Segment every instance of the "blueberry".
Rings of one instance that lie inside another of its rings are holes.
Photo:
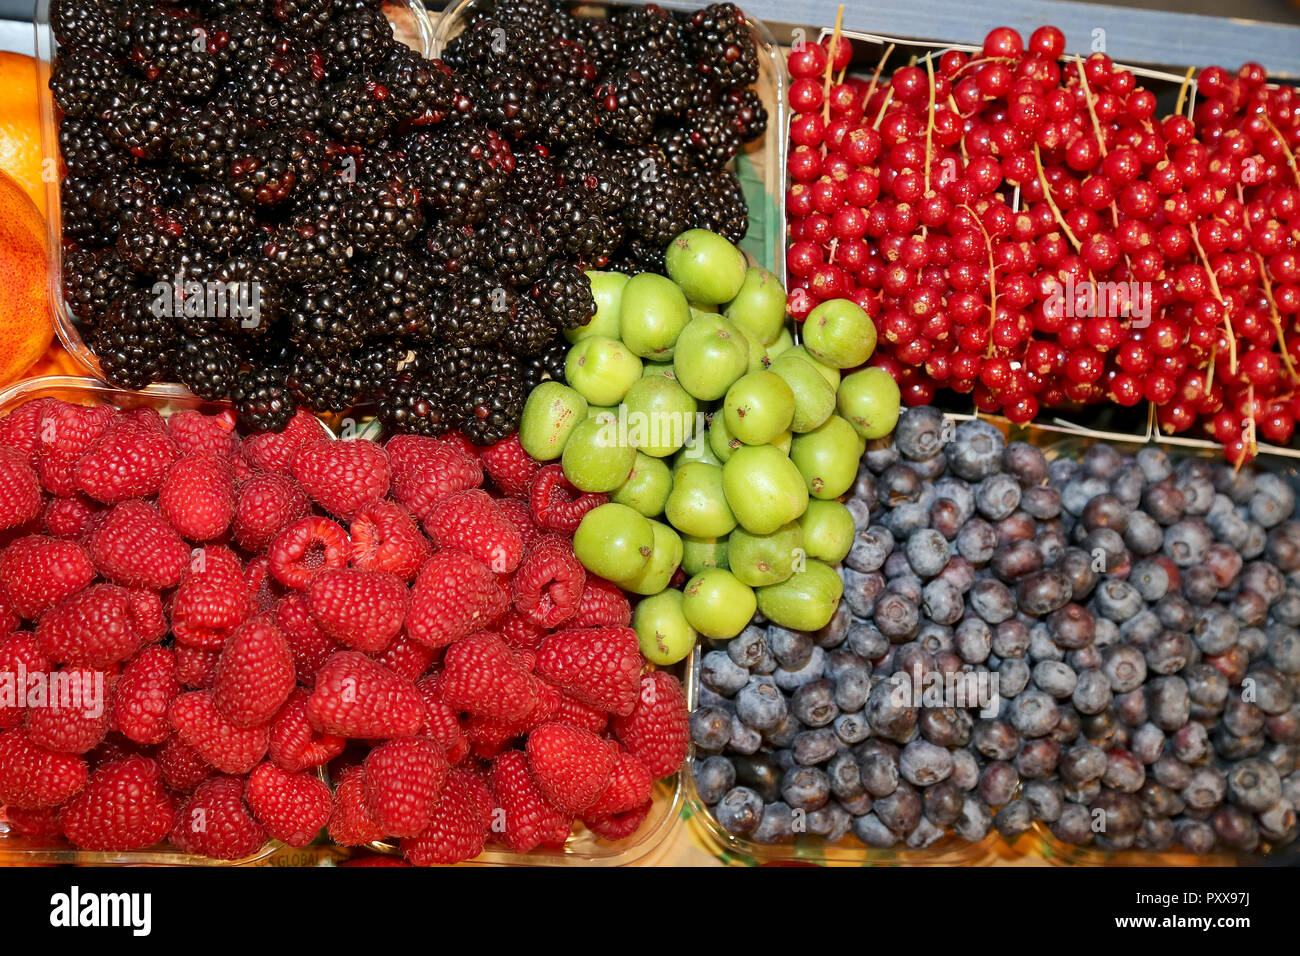
[[[997,546],[997,535],[994,527],[981,519],[972,519],[961,529],[955,540],[956,551],[973,564],[980,565],[987,563],[995,554]]]
[[[1249,512],[1251,519],[1265,529],[1272,528],[1286,519],[1290,515],[1276,498],[1269,494],[1257,494],[1251,501],[1249,505]]]
[[[998,471],[1005,442],[1004,436],[995,426],[983,420],[975,419],[960,423],[955,430],[954,439],[946,449],[950,468],[955,475],[968,481],[978,481]]]
[[[922,807],[920,798],[916,790],[905,781],[900,781],[897,788],[890,794],[873,801],[873,812],[887,827],[898,833],[909,833],[919,822],[922,815]]]
[[[1061,749],[1061,744],[1049,736],[1027,741],[1022,745],[1013,762],[1018,774],[1025,779],[1044,779],[1053,774],[1059,761]]]
[[[752,837],[755,842],[768,845],[792,843],[795,837],[794,816],[790,807],[785,802],[775,801],[765,805],[761,822],[753,832]]]
[[[870,737],[871,729],[869,723],[861,713],[842,714],[834,720],[832,727],[837,737],[843,742],[850,745],[858,743]]]
[[[885,590],[886,584],[884,576],[877,571],[863,573],[849,567],[840,570],[843,581],[843,597],[852,614],[860,618],[869,618],[874,612],[875,604],[881,593]]]
[[[822,678],[807,683],[796,689],[792,695],[789,704],[791,713],[806,726],[814,728],[826,727],[839,714],[834,699],[834,684],[829,680]]]
[[[766,653],[765,635],[762,628],[751,625],[745,628],[742,632],[727,643],[726,652],[733,662],[742,667],[747,669],[751,668],[761,660]]]
[[[1068,803],[1086,806],[1092,804],[1102,792],[1102,785],[1100,780],[1095,780],[1075,786],[1068,785],[1064,787],[1063,794]]]
[[[876,600],[873,615],[873,621],[880,632],[894,641],[910,638],[916,631],[919,618],[919,611],[916,604],[904,596],[891,591],[886,591]]]
[[[1200,614],[1180,595],[1175,593],[1170,593],[1156,602],[1155,610],[1160,622],[1166,627],[1186,632],[1191,630]]]
[[[975,497],[973,487],[963,480],[949,476],[941,478],[932,484],[936,502],[946,501],[956,507],[959,518],[958,524],[963,524],[970,520],[975,512]]]
[[[1163,551],[1179,568],[1186,568],[1201,564],[1212,541],[1212,534],[1207,524],[1200,518],[1190,518],[1181,520],[1169,526],[1165,531]]]
[[[1188,664],[1192,658],[1194,647],[1189,637],[1181,632],[1168,629],[1161,631],[1143,651],[1149,672],[1164,675],[1176,673]]]
[[[1050,485],[1059,486],[1083,474],[1083,470],[1081,464],[1073,458],[1064,456],[1053,459],[1049,464],[1048,471],[1048,481]]]
[[[762,744],[762,737],[759,732],[743,723],[737,714],[732,714],[731,718],[730,739],[729,748],[731,752],[747,755],[757,752]]]
[[[899,839],[898,834],[891,830],[873,813],[869,813],[857,817],[853,820],[852,829],[855,837],[868,847],[879,849],[886,849],[895,846]]]
[[[1141,804],[1143,812],[1149,816],[1170,817],[1184,811],[1185,805],[1176,790],[1153,779],[1149,769],[1147,780],[1137,794]]]
[[[690,716],[691,737],[696,746],[707,751],[721,751],[728,743],[730,739],[731,716],[724,711],[710,707],[702,707],[695,710]]]
[[[1028,684],[1031,677],[1031,671],[1029,665],[1021,658],[1009,658],[1001,661],[996,672],[998,679],[998,693],[1005,698],[1014,697],[1022,692]]]
[[[1058,700],[1071,697],[1077,685],[1077,675],[1069,665],[1058,661],[1044,660],[1034,666],[1032,675],[1035,686]]]
[[[1195,663],[1185,669],[1183,675],[1192,704],[1199,706],[1214,714],[1218,714],[1223,709],[1229,690],[1227,679],[1218,669],[1207,663]]]
[[[832,793],[838,799],[850,799],[865,792],[862,782],[858,763],[851,753],[845,751],[836,754],[828,763],[825,769]]]
[[[1148,482],[1158,482],[1172,475],[1172,468],[1165,452],[1156,446],[1146,446],[1139,450],[1136,456],[1136,462]]]
[[[780,689],[789,693],[806,683],[819,679],[824,671],[825,650],[814,645],[812,653],[804,664],[799,669],[790,669],[779,667],[773,673],[773,678],[776,684]]]
[[[925,585],[922,594],[922,607],[931,620],[938,624],[945,625],[954,624],[961,619],[964,610],[961,592],[952,584],[939,577]]]
[[[1021,440],[1007,443],[1003,451],[1002,464],[1004,471],[1015,478],[1026,487],[1040,485],[1048,476],[1048,464],[1043,452],[1037,447]]]
[[[1203,516],[1207,514],[1212,506],[1216,495],[1212,482],[1207,478],[1198,476],[1179,483],[1179,489],[1182,493],[1184,502],[1184,514],[1194,516]]]
[[[1005,805],[994,814],[993,823],[995,829],[1005,838],[1009,840],[1014,840],[1030,830],[1033,823],[1033,817],[1031,808],[1025,801],[1016,799]]]
[[[1216,810],[1211,820],[1211,824],[1220,842],[1227,846],[1247,852],[1254,850],[1259,843],[1259,832],[1252,817],[1235,806],[1224,806]]]
[[[866,755],[859,760],[861,785],[875,798],[888,796],[897,788],[900,777],[898,758],[887,753],[875,752]]]
[[[977,791],[981,799],[990,806],[999,807],[1009,802],[1014,796],[1019,786],[1019,775],[1011,763],[1004,761],[995,761],[985,765],[981,773]]]
[[[1021,791],[1021,797],[1028,806],[1033,820],[1050,824],[1058,819],[1063,811],[1065,803],[1063,795],[1063,789],[1059,782],[1039,779],[1025,781]]]
[[[943,747],[963,747],[971,741],[974,721],[967,710],[948,707],[927,707],[922,709],[918,721],[919,730],[926,740]]]
[[[1172,481],[1166,480],[1149,485],[1143,492],[1141,504],[1143,511],[1159,524],[1166,527],[1173,525],[1183,517],[1185,512],[1184,496]]]
[[[1250,669],[1244,685],[1253,691],[1255,705],[1264,715],[1275,715],[1287,712],[1291,707],[1295,699],[1295,693],[1293,682],[1271,667],[1260,665]]]
[[[1010,619],[1000,623],[994,628],[991,643],[992,652],[1001,658],[1021,657],[1027,652],[1032,640],[1031,630],[1021,619]]]
[[[1014,513],[1020,505],[1021,497],[1021,486],[1013,476],[1006,474],[994,474],[981,481],[975,488],[975,501],[977,509],[982,516],[991,521],[1000,521]]]
[[[1049,825],[1054,837],[1064,843],[1074,845],[1086,845],[1093,840],[1092,815],[1086,807],[1076,804],[1067,804],[1056,821]]]
[[[1017,541],[1028,541],[1033,539],[1037,531],[1037,527],[1032,516],[1023,511],[1018,511],[1010,516],[995,523],[994,527],[997,535],[999,546],[1005,546]]]
[[[1267,546],[1267,533],[1262,525],[1252,522],[1248,524],[1245,540],[1238,549],[1244,560],[1252,560],[1264,554]]]
[[[808,814],[806,821],[807,832],[819,837],[828,843],[838,842],[850,831],[853,820],[849,813],[842,807],[834,803],[830,804]]]
[[[1139,727],[1130,737],[1129,745],[1133,755],[1145,765],[1153,764],[1162,754],[1166,740],[1165,732],[1159,727],[1152,723],[1146,723]]]
[[[978,785],[979,769],[979,763],[972,751],[964,748],[952,751],[953,768],[947,783],[951,783],[964,792],[973,790]]]
[[[911,704],[911,692],[892,679],[877,684],[873,687],[864,711],[874,733],[891,740],[906,741],[915,729],[917,720],[917,708]]]
[[[1153,777],[1163,786],[1173,790],[1180,791],[1190,783],[1194,769],[1170,753],[1166,753],[1153,764],[1151,770]]]
[[[1112,686],[1110,678],[1102,671],[1088,668],[1078,674],[1076,686],[1071,696],[1072,705],[1082,714],[1098,714],[1109,706],[1112,696]]]
[[[886,578],[891,580],[909,577],[919,580],[911,567],[904,549],[900,547],[888,556],[882,570]]]
[[[896,540],[904,540],[914,533],[927,527],[929,520],[929,503],[913,502],[904,502],[903,504],[895,506],[885,514],[881,520],[882,525],[890,532]]]
[[[714,809],[714,814],[719,824],[730,833],[741,836],[751,834],[758,829],[764,815],[764,804],[758,794],[746,787],[735,787],[720,800]]]
[[[1206,518],[1207,523],[1218,540],[1238,552],[1247,542],[1251,535],[1250,524],[1234,509],[1218,514],[1212,511]]]
[[[736,777],[735,769],[731,761],[725,757],[713,755],[701,760],[697,759],[694,764],[693,773],[696,789],[702,801],[709,806],[716,804],[735,785]]]
[[[1272,807],[1256,816],[1256,822],[1261,836],[1270,841],[1280,845],[1294,841],[1297,834],[1297,815],[1292,803],[1287,800],[1281,800]]]
[[[1198,855],[1204,855],[1210,853],[1214,848],[1216,841],[1216,835],[1211,825],[1204,822],[1187,817],[1181,817],[1174,821],[1175,834],[1178,842],[1187,852]]]
[[[977,581],[972,587],[969,598],[973,610],[985,621],[991,624],[997,624],[1013,617],[1015,613],[1015,601],[1011,591],[1000,581],[990,578]]]
[[[1142,762],[1133,754],[1125,750],[1113,749],[1107,753],[1107,767],[1101,779],[1106,787],[1126,793],[1136,793],[1145,781],[1145,768]]]
[[[1093,600],[1099,613],[1116,623],[1126,621],[1141,611],[1144,607],[1142,597],[1134,586],[1123,580],[1115,579],[1107,579],[1100,583],[1094,593]]]
[[[1061,490],[1063,509],[1070,514],[1076,516],[1080,515],[1092,498],[1104,493],[1108,490],[1108,485],[1104,480],[1093,477],[1071,479],[1067,482]]]
[[[748,671],[733,660],[726,651],[711,651],[702,656],[700,668],[700,679],[704,685],[724,696],[732,696],[748,682],[749,676]]]
[[[814,766],[825,762],[835,755],[842,745],[834,731],[828,728],[802,731],[795,736],[792,747],[794,758],[798,763],[807,766]]]
[[[869,498],[853,497],[846,501],[845,505],[851,516],[856,534],[860,534],[868,530],[871,525],[871,510],[876,500],[874,484]]]
[[[1126,645],[1120,645],[1107,649],[1104,655],[1103,672],[1109,680],[1111,689],[1115,693],[1125,693],[1141,686],[1145,680],[1147,672],[1146,662],[1141,653],[1134,648]]]
[[[1140,597],[1145,601],[1153,603],[1165,596],[1170,584],[1168,572],[1158,561],[1140,561],[1135,563],[1129,574],[1128,581],[1137,591]]]
[[[787,707],[785,697],[776,685],[766,680],[752,678],[736,695],[735,702],[739,718],[747,725],[761,732],[773,730],[780,725],[787,715]]]
[[[953,433],[953,425],[947,422],[940,411],[930,406],[907,407],[900,415],[894,433],[894,442],[899,452],[907,458],[915,460],[929,459],[940,453]]]
[[[1095,563],[1100,563],[1104,572],[1111,573],[1124,566],[1129,557],[1122,536],[1112,528],[1101,527],[1087,532],[1081,545],[1093,558]]]
[[[954,540],[960,531],[964,522],[957,504],[946,498],[937,497],[930,507],[929,520],[930,527],[942,534],[945,539],[950,541]]]
[[[1041,571],[1044,561],[1036,540],[1018,540],[999,548],[990,560],[990,567],[1003,582],[1014,583],[1026,576]]]
[[[899,460],[899,453],[891,437],[867,441],[864,462],[872,472],[878,473]]]
[[[1180,795],[1188,807],[1194,810],[1209,810],[1222,803],[1227,791],[1227,785],[1223,772],[1207,767],[1203,767],[1193,771],[1189,782],[1182,788]]]
[[[992,814],[987,804],[978,796],[967,793],[963,799],[961,815],[953,825],[953,832],[962,839],[970,843],[979,843],[986,838],[992,827]]]
[[[1086,647],[1070,651],[1065,658],[1065,663],[1076,673],[1076,679],[1079,672],[1090,669],[1099,669],[1102,664],[1102,648],[1095,643]]]
[[[734,702],[730,699],[719,694],[707,687],[701,685],[698,692],[698,706],[714,707],[729,713],[734,713]]]
[[[852,620],[851,608],[845,603],[841,603],[836,608],[829,622],[811,635],[814,642],[820,647],[827,650],[837,647],[843,643],[845,639]]]
[[[917,532],[908,539],[905,545],[905,552],[912,569],[923,578],[931,578],[940,573],[951,555],[951,549],[946,538],[936,530],[925,529]]]
[[[830,797],[830,779],[824,771],[816,767],[796,766],[785,772],[781,779],[780,786],[781,796],[792,809],[797,810],[812,811],[824,806]]]
[[[904,747],[899,760],[900,773],[905,780],[918,787],[925,787],[946,779],[951,772],[952,766],[951,756],[947,748],[939,746],[922,739],[918,739],[911,742]]]
[[[980,719],[975,723],[972,735],[972,744],[979,753],[993,760],[1010,760],[1019,750],[1020,741],[1015,731],[1009,723],[999,719]]]
[[[875,625],[863,622],[855,622],[851,627],[847,638],[847,642],[851,650],[860,657],[873,661],[883,656],[888,650],[890,645],[889,640]]]
[[[1091,649],[1097,649],[1098,653],[1095,664],[1088,664],[1084,666],[1100,666],[1100,650],[1113,645],[1120,640],[1120,626],[1105,618],[1094,619],[1094,636],[1092,644],[1084,648],[1071,649],[1071,653],[1085,652]]]
[[[833,704],[840,712],[856,712],[864,706],[869,696],[871,688],[871,665],[855,656],[858,663],[843,669],[834,677]]]
[[[912,466],[925,481],[930,482],[942,476],[947,471],[947,463],[946,454],[941,453],[931,458],[912,462]]]
[[[1230,801],[1248,812],[1255,813],[1265,811],[1282,799],[1282,783],[1278,770],[1265,760],[1253,758],[1238,762],[1228,770],[1226,780],[1226,794]]]
[[[1092,643],[1095,635],[1095,624],[1092,614],[1080,605],[1072,603],[1064,606],[1050,614],[1047,619],[1048,631],[1053,641],[1060,647],[1068,650],[1084,647]]]
[[[780,780],[783,772],[772,754],[758,753],[750,756],[733,759],[738,783],[755,791],[768,803],[780,799]]]
[[[1293,675],[1300,673],[1300,633],[1293,626],[1273,625],[1266,631],[1268,639],[1267,656],[1270,663],[1281,672]],[[1287,592],[1296,593],[1300,599],[1300,592]]]
[[[1061,778],[1067,785],[1075,786],[1100,779],[1107,769],[1107,758],[1104,751],[1091,743],[1083,742],[1073,746],[1063,752],[1058,765]]]
[[[1270,559],[1284,572],[1290,573],[1300,569],[1300,521],[1291,520],[1277,525],[1267,532],[1267,551]]]
[[[1241,623],[1249,627],[1259,627],[1265,623],[1267,615],[1267,604],[1262,596],[1252,591],[1243,589],[1232,598],[1229,604],[1229,610]]]
[[[1132,792],[1103,790],[1089,806],[1089,811],[1099,822],[1097,839],[1100,846],[1104,835],[1108,846],[1119,848],[1127,846],[1140,827],[1143,817],[1141,802]]]
[[[1022,492],[1020,506],[1033,517],[1040,520],[1047,520],[1057,517],[1062,511],[1062,501],[1060,492],[1055,488],[1045,485],[1025,488]]]
[[[1097,573],[1093,568],[1093,558],[1089,553],[1077,548],[1070,548],[1062,557],[1056,569],[1064,575],[1070,584],[1072,600],[1078,601],[1086,599],[1095,586],[1098,579]]]
[[[988,624],[979,618],[966,617],[954,628],[954,648],[965,663],[974,665],[981,664],[987,660],[991,648],[992,634]]]

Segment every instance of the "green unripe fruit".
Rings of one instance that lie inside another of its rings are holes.
[[[773,440],[790,427],[795,413],[795,395],[784,379],[770,371],[756,371],[744,375],[727,391],[723,408],[723,415],[728,435],[750,445],[764,444]]]
[[[810,354],[803,345],[796,345],[783,354],[801,357],[808,362],[822,375],[833,390],[839,387],[842,375],[839,369],[827,365]]]
[[[577,328],[563,330],[564,337],[571,342],[595,335],[618,338],[620,329],[620,311],[623,290],[629,279],[623,273],[588,270],[587,275],[591,282],[592,294],[597,307],[595,315],[587,324]]]
[[[562,460],[565,476],[580,490],[593,493],[613,491],[625,482],[635,462],[636,450],[628,444],[619,441],[617,422],[606,417],[584,419],[573,431],[564,449]]]
[[[607,503],[596,508],[584,515],[574,535],[574,553],[586,569],[599,576],[614,581],[632,578],[643,570],[653,553],[654,532],[650,521],[629,507],[615,503]]]
[[[799,520],[803,535],[804,548],[807,556],[833,565],[840,563],[849,552],[855,536],[855,527],[852,515],[844,505],[838,501],[814,500],[809,501],[808,508]]]
[[[720,537],[729,533],[736,525],[736,518],[729,504],[723,485],[724,471],[719,466],[701,463],[688,463],[678,469],[673,476],[673,486],[665,505],[665,516],[680,532],[700,537]]]
[[[689,576],[711,568],[728,568],[728,538],[695,537],[691,535],[682,535],[683,551],[682,568]]]
[[[742,528],[735,529],[728,538],[728,567],[741,582],[751,587],[760,587],[782,582],[794,573],[795,564],[804,558],[804,543],[802,525],[796,521],[792,521],[770,533],[759,535],[749,533]]]
[[[702,572],[692,577],[683,588],[683,612],[689,624],[700,634],[713,639],[728,639],[737,635],[747,626],[757,607],[757,602],[753,591],[727,570],[716,569]]]
[[[860,455],[858,436],[851,425],[838,415],[833,415],[818,428],[793,438],[789,456],[805,479],[811,496],[820,499],[834,499],[847,492],[856,480]]]
[[[821,561],[807,559],[803,569],[797,571],[786,581],[760,588],[757,593],[758,608],[771,621],[779,626],[797,630],[814,631],[824,627],[831,619],[842,595],[843,585],[839,573]]]
[[[847,375],[841,384],[837,397],[837,409],[864,441],[887,437],[894,429],[900,415],[900,390],[895,380],[885,369],[872,367]]]
[[[749,360],[745,372],[750,373],[765,370],[769,363],[766,346],[760,341],[754,333],[745,327],[737,324],[737,327],[747,342]]]
[[[787,457],[790,453],[794,436],[792,431],[788,429],[768,443],[781,450]]]
[[[590,336],[581,340],[570,349],[566,358],[565,377],[569,384],[583,395],[591,405],[608,406],[619,404],[631,386],[641,376],[642,366],[641,360],[617,340],[603,336]]]
[[[780,377],[793,392],[794,410],[789,427],[797,433],[807,432],[821,425],[835,410],[836,394],[825,378],[805,357],[787,351],[773,362],[770,371]]]
[[[694,462],[710,464],[719,466],[723,463],[711,447],[707,428],[703,433],[697,431],[674,457],[673,462],[673,469],[674,473],[685,465]]]
[[[681,287],[688,300],[709,304],[728,302],[736,296],[743,286],[746,270],[746,262],[743,253],[723,237],[703,229],[690,229],[677,236],[665,251],[665,265],[668,276]]]
[[[792,332],[788,325],[782,327],[782,328],[775,341],[768,343],[767,347],[769,359],[775,361],[777,357],[794,346],[794,341]]]
[[[660,458],[669,456],[679,450],[693,434],[697,423],[698,403],[677,382],[663,376],[640,378],[627,392],[622,410],[626,423],[627,439],[634,446],[649,455]]]
[[[710,446],[719,463],[724,464],[730,458],[733,451],[743,443],[733,437],[727,428],[724,416],[715,411],[712,417],[707,433]]]
[[[727,500],[739,524],[753,534],[767,534],[802,515],[809,498],[804,479],[790,459],[777,447],[770,445],[745,445],[734,452],[723,468],[723,486]]]
[[[587,415],[588,403],[576,390],[558,382],[546,381],[534,388],[528,397],[521,415],[519,435],[521,445],[530,456],[541,461],[549,461],[560,457],[571,432]]]
[[[846,299],[838,299],[821,303],[809,313],[803,325],[803,341],[810,354],[822,362],[839,369],[855,368],[865,363],[874,351],[877,338],[876,329],[871,319],[856,303]]]
[[[625,345],[637,356],[661,362],[671,360],[676,340],[691,318],[690,307],[680,288],[668,278],[652,273],[643,273],[632,277],[624,287],[620,310],[620,336]]]
[[[657,594],[667,588],[673,575],[682,562],[683,545],[678,533],[662,522],[651,520],[653,536],[652,555],[642,570],[630,578],[618,581],[619,586],[633,593],[644,595]]]
[[[676,344],[674,356],[674,368],[678,382],[688,392],[700,400],[711,401],[721,397],[735,380],[745,373],[749,362],[748,345],[743,335],[731,321],[720,315],[701,314],[692,320],[681,333]]]
[[[666,666],[679,662],[688,656],[695,645],[698,635],[686,619],[682,608],[683,594],[674,588],[640,600],[633,614],[632,625],[637,634],[641,653],[649,661],[659,666]]]
[[[644,516],[651,518],[661,515],[672,487],[672,478],[669,468],[662,460],[637,452],[632,470],[622,485],[611,494],[611,501],[629,506]]]
[[[671,362],[653,362],[648,361],[643,362],[642,377],[665,377],[676,382],[676,375]]]
[[[779,280],[772,272],[760,267],[752,267],[747,270],[740,290],[724,309],[725,314],[743,328],[748,329],[766,346],[776,341],[784,326],[786,315],[786,292]]]

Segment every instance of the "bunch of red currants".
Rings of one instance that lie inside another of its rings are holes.
[[[1300,406],[1300,112],[1300,94],[1290,86],[1270,86],[1262,66],[1247,63],[1235,75],[1211,66],[1196,78],[1196,109],[1187,109],[1190,77],[1168,115],[1162,115],[1156,95],[1101,53],[1064,59],[1065,37],[1055,26],[1034,30],[1027,45],[1012,28],[995,28],[974,55],[950,50],[893,70],[847,76],[854,49],[844,36],[795,46],[790,55],[789,248],[789,308],[797,320],[825,299],[851,298],[870,314],[878,329],[879,347],[872,361],[895,375],[907,405],[929,404],[940,389],[968,396],[980,410],[1026,423],[1047,407],[1151,402],[1162,430],[1196,432],[1222,442],[1231,461],[1253,457],[1258,441],[1289,443]]]

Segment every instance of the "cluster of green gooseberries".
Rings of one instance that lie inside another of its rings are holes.
[[[545,381],[529,395],[520,424],[523,449],[540,461],[560,460],[567,479],[582,492],[607,493],[610,500],[585,514],[575,534],[574,551],[587,569],[642,597],[632,617],[646,658],[660,665],[687,656],[699,635],[724,640],[741,632],[757,611],[781,626],[814,631],[830,621],[843,590],[836,566],[851,547],[855,523],[839,499],[851,491],[867,441],[889,435],[899,416],[899,388],[886,370],[862,367],[875,349],[876,332],[870,317],[848,299],[822,303],[804,321],[799,345],[786,321],[786,292],[771,271],[748,265],[744,254],[724,238],[700,229],[678,235],[665,253],[667,275],[590,273],[598,311],[588,325],[566,333],[573,343],[566,358],[565,382]],[[680,589],[669,587],[679,568],[688,579]]]

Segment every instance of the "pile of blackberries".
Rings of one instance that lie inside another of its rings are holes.
[[[759,622],[702,658],[700,703],[692,717],[697,791],[723,828],[761,843],[784,843],[808,835],[835,842],[851,833],[867,846],[929,848],[950,834],[977,843],[994,830],[1011,840],[1041,823],[1058,841],[1108,850],[1264,851],[1295,840],[1300,802],[1300,532],[1292,483],[1276,474],[1189,457],[1174,463],[1155,446],[1126,457],[1105,443],[1049,460],[1037,446],[1011,441],[987,421],[953,423],[931,407],[905,410],[893,437],[870,445],[849,503],[859,532],[843,567],[844,600],[833,622],[817,633],[794,632]]]

